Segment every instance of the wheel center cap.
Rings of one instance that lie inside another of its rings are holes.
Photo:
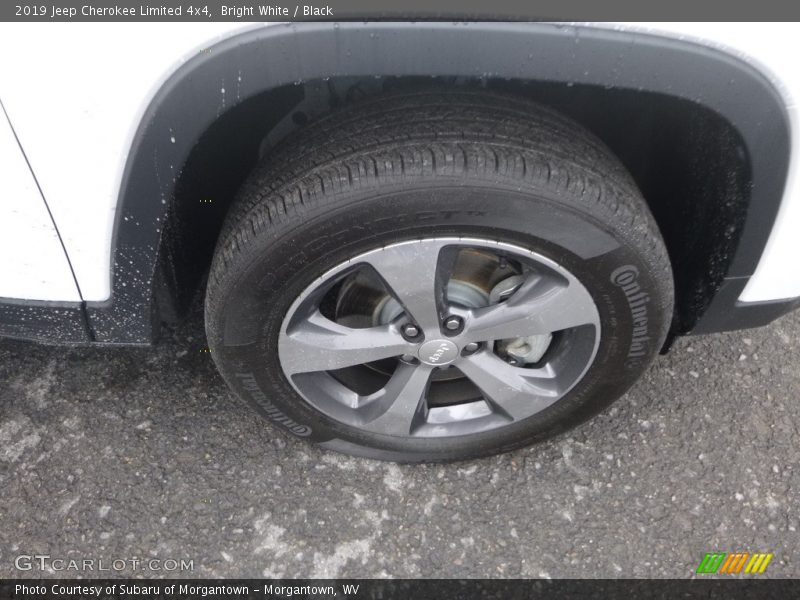
[[[446,365],[454,361],[459,356],[459,349],[453,342],[443,339],[439,339],[426,342],[419,347],[418,356],[421,362],[430,365],[439,366]]]

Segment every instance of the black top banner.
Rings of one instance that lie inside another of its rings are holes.
[[[768,0],[756,3],[739,0],[672,0],[668,2],[643,2],[639,0],[491,0],[379,0],[304,0],[298,1],[272,0],[156,0],[152,2],[139,0],[61,0],[42,2],[13,2],[0,2],[0,20],[13,22],[82,21],[195,21],[199,22],[222,21],[265,22],[276,21],[381,19],[390,20],[430,19],[437,20],[468,20],[663,21],[764,21],[800,19],[800,3],[781,0]]]

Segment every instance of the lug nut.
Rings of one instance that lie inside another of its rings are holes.
[[[410,339],[416,338],[421,334],[420,329],[415,325],[410,323],[402,326],[402,332],[405,338]]]
[[[401,360],[407,363],[412,364],[413,364],[417,361],[416,357],[410,354],[405,354],[401,356]]]
[[[445,328],[451,332],[456,331],[461,328],[462,324],[462,318],[455,316],[451,316],[446,319],[444,323]]]
[[[470,342],[465,345],[463,349],[465,353],[470,354],[471,354],[475,352],[480,348],[480,344],[476,342]]]

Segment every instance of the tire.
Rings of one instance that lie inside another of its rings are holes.
[[[244,184],[224,223],[211,268],[206,299],[206,328],[211,354],[227,383],[279,429],[342,453],[403,462],[460,460],[508,451],[556,436],[602,410],[635,382],[662,346],[672,317],[673,288],[671,268],[659,230],[632,178],[604,144],[565,116],[523,99],[480,92],[402,92],[343,108],[308,126],[262,161]],[[441,299],[475,292],[465,280],[437,280],[446,253],[454,270],[465,261],[483,261],[469,273],[512,269],[518,279],[498,282],[498,290],[520,280],[506,300],[485,300],[488,287],[480,288],[481,301],[442,308]],[[411,415],[390,418],[389,398],[406,398],[389,392],[392,377],[423,372],[429,379],[424,398]],[[411,308],[418,283],[407,274],[432,279],[441,319],[450,308],[463,316],[460,333],[433,326],[430,306]],[[335,371],[293,372],[348,362],[345,350],[393,335],[375,354],[376,362]],[[351,395],[345,376],[388,378],[382,391]],[[501,326],[468,357],[467,338],[492,315]],[[327,320],[318,329],[313,314],[332,319],[371,319],[368,331],[334,330]],[[523,325],[521,337],[497,339],[513,311]],[[411,350],[403,358],[380,359],[403,334]],[[359,304],[371,286],[383,286],[382,305]],[[485,381],[495,375],[521,382],[514,393]],[[407,334],[418,322],[423,311],[429,315],[419,339]],[[394,295],[400,308],[383,317]],[[526,404],[530,390],[545,390]],[[421,344],[434,340],[438,343],[423,352]],[[447,404],[463,396],[470,404]],[[349,271],[364,261],[366,271]],[[434,360],[452,361],[445,370]],[[397,267],[408,256],[405,274]],[[551,316],[555,333],[546,333]],[[461,377],[472,368],[477,377]]]

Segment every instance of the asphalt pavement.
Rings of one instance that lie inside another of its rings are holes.
[[[691,577],[706,551],[775,553],[763,577],[800,577],[800,429],[800,311],[762,329],[679,340],[626,396],[593,420],[553,441],[502,456],[456,464],[403,466],[326,453],[289,437],[260,419],[228,391],[208,355],[198,318],[179,328],[153,348],[60,348],[13,341],[0,341],[0,578],[49,576],[344,577]],[[106,572],[74,571],[69,561],[104,561]],[[180,559],[194,570],[180,572]]]

